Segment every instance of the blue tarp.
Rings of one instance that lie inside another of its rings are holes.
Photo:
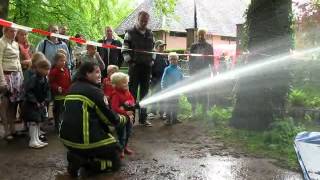
[[[320,132],[300,132],[296,137],[294,141],[294,145],[301,168],[303,172],[304,178],[304,179],[309,180],[320,180]]]

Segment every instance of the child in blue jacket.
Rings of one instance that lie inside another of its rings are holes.
[[[183,80],[183,75],[181,69],[178,65],[178,59],[179,59],[178,55],[174,52],[170,53],[169,52],[168,59],[170,63],[170,65],[169,66],[165,68],[161,81],[161,88],[164,89],[165,89],[177,83],[182,80]],[[179,97],[174,97],[174,99],[169,100],[167,106],[167,115],[168,119],[166,122],[167,125],[176,124],[174,123],[179,123],[181,122],[177,119],[178,101]]]

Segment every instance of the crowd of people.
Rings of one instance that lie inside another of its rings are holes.
[[[67,149],[68,171],[72,176],[77,176],[80,166],[95,172],[114,171],[119,169],[121,159],[134,153],[128,144],[135,120],[137,115],[140,124],[146,127],[153,126],[148,120],[147,109],[143,106],[136,111],[138,102],[147,96],[151,87],[152,93],[156,93],[177,83],[183,79],[183,74],[178,65],[179,56],[174,52],[168,55],[144,53],[140,51],[128,51],[128,49],[136,49],[148,51],[164,52],[166,44],[161,40],[156,41],[152,32],[147,26],[150,18],[147,12],[141,11],[138,16],[137,23],[126,32],[123,44],[115,39],[113,30],[109,25],[105,29],[105,36],[97,42],[123,47],[122,50],[106,48],[100,48],[90,45],[77,44],[73,47],[69,41],[50,36],[41,41],[35,48],[28,42],[28,32],[7,27],[3,28],[3,36],[0,40],[0,118],[4,127],[4,139],[12,141],[17,133],[15,123],[17,112],[24,123],[24,130],[28,132],[30,138],[28,147],[38,149],[48,145],[46,134],[41,127],[42,123],[49,120],[50,103],[54,104],[52,112],[56,131],[59,133],[59,137]],[[159,113],[161,118],[165,120],[165,125],[171,125],[182,122],[177,119],[178,99],[172,99],[164,105],[162,101],[157,105],[152,106],[150,112],[154,114]],[[201,30],[199,34],[199,42],[192,45],[191,53],[213,54],[211,45],[205,42],[205,31]],[[210,58],[198,57],[190,60],[190,69],[193,74],[200,68],[205,68],[212,62]],[[50,25],[48,29],[49,32],[67,35],[67,26]],[[125,61],[129,65],[128,74],[123,73],[118,70]],[[195,103],[207,104],[204,96],[199,95],[194,98]],[[116,139],[112,134],[110,127],[115,126]],[[85,38],[80,34],[76,34],[76,38]]]

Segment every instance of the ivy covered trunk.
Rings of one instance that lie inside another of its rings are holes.
[[[9,0],[0,0],[1,4],[0,2],[0,18],[3,19],[7,19],[9,6]],[[0,27],[0,38],[2,35],[2,27]]]
[[[231,122],[234,127],[255,130],[263,130],[269,127],[270,123],[276,119],[274,118],[282,117],[284,113],[289,84],[289,73],[286,68],[288,64],[280,63],[272,67],[268,66],[252,72],[245,76],[239,78],[237,87],[236,102]],[[292,0],[252,0],[252,1],[247,13],[248,49],[250,52],[248,59],[249,65],[253,63],[261,63],[259,62],[274,60],[276,56],[289,53],[292,43],[291,22],[292,4]]]

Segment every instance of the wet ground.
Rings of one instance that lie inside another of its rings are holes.
[[[250,157],[238,152],[234,149],[227,147],[222,143],[211,137],[206,137],[205,126],[198,123],[186,122],[172,126],[164,126],[161,120],[154,120],[152,128],[142,127],[138,125],[134,127],[134,133],[130,145],[136,151],[135,155],[125,158],[124,165],[120,172],[113,174],[103,174],[89,179],[120,179],[144,179],[148,180],[153,179],[157,180],[168,179],[211,179],[215,180],[226,179],[250,179],[254,180],[273,179],[287,180],[302,179],[302,176],[298,173],[283,169],[274,165],[275,160]],[[9,144],[0,139],[0,179],[5,180],[21,180],[25,179],[40,180],[54,179],[59,180],[64,180],[71,179],[66,172],[66,168],[65,149],[58,140],[54,132],[49,132],[49,146],[40,150],[34,150],[27,147],[28,142],[26,137],[22,137]]]

